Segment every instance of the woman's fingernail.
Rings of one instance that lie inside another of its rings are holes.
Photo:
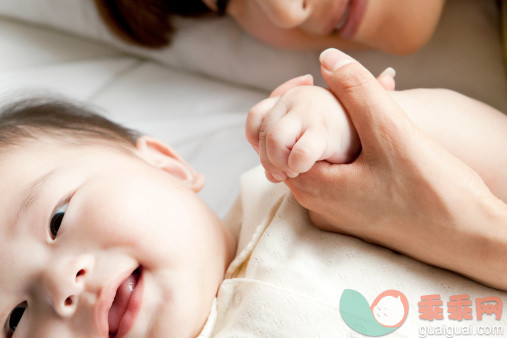
[[[352,58],[346,54],[334,48],[328,48],[319,55],[319,60],[324,68],[329,71],[332,72],[346,65],[355,62]]]
[[[381,74],[382,75],[387,75],[393,78],[396,76],[396,71],[393,67],[389,67],[385,69]]]

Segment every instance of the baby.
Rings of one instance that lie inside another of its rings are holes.
[[[196,195],[205,182],[171,147],[152,137],[142,135],[111,122],[78,105],[51,99],[33,99],[16,102],[3,108],[0,117],[0,205],[4,216],[0,226],[0,311],[5,337],[141,337],[274,336],[278,337],[345,336],[351,332],[340,316],[339,303],[343,289],[354,288],[371,300],[382,290],[395,288],[413,296],[408,301],[414,307],[420,294],[448,294],[448,284],[460,293],[505,297],[506,295],[446,271],[431,267],[385,249],[348,236],[325,232],[311,226],[307,214],[284,185],[267,182],[258,167],[243,177],[240,197],[224,223]],[[360,150],[360,143],[347,116],[334,96],[321,87],[301,86],[261,103],[251,111],[247,124],[248,137],[258,152],[271,180],[283,180],[286,176],[295,177],[320,160],[343,163],[353,160]],[[412,335],[419,317],[413,308],[400,332]]]
[[[116,336],[139,337],[173,337],[196,336],[205,322],[226,268],[233,259],[236,245],[235,240],[219,219],[196,194],[203,186],[204,178],[198,174],[168,146],[153,138],[139,135],[73,104],[49,100],[25,100],[4,108],[0,120],[2,214],[0,256],[0,311],[6,337],[99,337]]]

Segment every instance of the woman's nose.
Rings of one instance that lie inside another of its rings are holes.
[[[44,292],[48,300],[58,315],[62,317],[71,317],[75,312],[86,281],[94,266],[94,258],[90,255],[82,255],[72,258],[62,258],[53,260],[50,267],[43,272],[42,281]]]
[[[261,6],[273,23],[282,28],[294,28],[304,23],[311,13],[311,10],[307,0],[257,0],[260,7]]]

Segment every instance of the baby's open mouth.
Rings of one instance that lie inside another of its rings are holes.
[[[135,271],[122,282],[116,291],[116,294],[114,300],[108,313],[109,337],[120,337],[126,335],[134,323],[141,304],[142,296],[142,283],[141,279],[142,273],[142,268],[138,267]]]

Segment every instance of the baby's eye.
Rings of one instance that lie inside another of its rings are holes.
[[[52,239],[55,239],[57,235],[64,217],[68,205],[67,201],[66,203],[58,207],[57,208],[54,212],[51,218],[49,226]]]
[[[5,324],[4,331],[7,337],[8,338],[12,337],[24,313],[27,306],[27,302],[25,301],[20,304],[12,311],[7,320]]]

